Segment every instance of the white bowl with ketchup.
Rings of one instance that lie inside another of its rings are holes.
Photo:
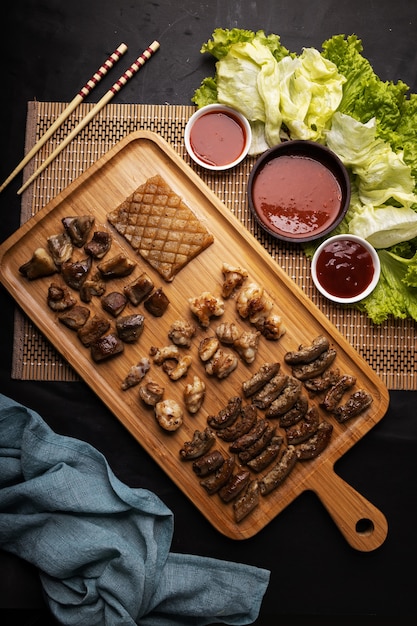
[[[348,234],[340,234],[329,238],[321,243],[314,254],[311,265],[312,280],[320,293],[330,300],[342,304],[350,304],[360,301],[369,295],[377,285],[380,275],[380,262],[378,254],[372,245],[363,238]]]
[[[200,108],[192,114],[185,127],[184,140],[187,151],[195,163],[209,170],[220,171],[232,168],[242,161],[247,155],[251,144],[252,136],[250,124],[244,116],[235,110],[221,104],[211,104]]]
[[[289,140],[281,143],[264,152],[253,165],[248,181],[248,200],[249,206],[257,222],[269,235],[281,240],[294,243],[301,243],[321,238],[332,231],[342,220],[348,209],[350,200],[350,182],[347,170],[336,154],[321,144],[306,140]]]

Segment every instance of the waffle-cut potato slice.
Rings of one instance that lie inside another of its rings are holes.
[[[160,175],[155,175],[140,186],[113,211],[108,214],[108,220],[123,237],[127,240],[134,250],[144,258],[161,276],[165,281],[170,282],[181,269],[214,241],[214,237],[188,207],[184,202],[169,186]]]

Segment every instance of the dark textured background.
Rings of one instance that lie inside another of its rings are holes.
[[[175,514],[174,550],[251,563],[272,570],[271,582],[257,624],[343,625],[352,624],[409,624],[416,615],[414,563],[417,555],[417,514],[416,491],[417,467],[417,392],[391,392],[391,405],[386,417],[337,464],[336,471],[386,515],[389,525],[389,535],[383,546],[370,554],[351,549],[314,494],[304,493],[254,538],[239,543],[221,536],[199,513],[84,384],[17,381],[10,378],[14,303],[0,286],[0,391],[38,411],[55,431],[87,440],[105,454],[116,475],[131,486],[144,486],[156,492]],[[154,59],[115,96],[113,103],[188,104],[201,79],[214,72],[214,60],[199,54],[200,47],[216,27],[259,29],[280,34],[283,45],[296,52],[307,46],[319,47],[323,41],[335,34],[356,34],[362,40],[365,55],[383,80],[404,81],[414,93],[417,89],[417,5],[414,0],[278,0],[158,1],[128,0],[12,0],[3,10],[2,98],[0,180],[4,180],[23,157],[27,101],[70,101],[100,64],[123,41],[130,48],[107,79],[97,87],[87,101],[96,103],[109,87],[154,38],[162,44]],[[13,623],[20,618],[28,625],[53,623],[45,606],[35,569],[6,552],[0,552],[0,601],[2,624]],[[1,242],[19,226],[20,197],[15,194],[22,181],[20,174],[0,195]]]

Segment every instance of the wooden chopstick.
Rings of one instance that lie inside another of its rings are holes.
[[[89,94],[97,84],[107,73],[127,50],[127,47],[123,42],[106,60],[103,64],[81,89],[61,114],[23,159],[3,183],[0,188],[0,193],[35,155],[46,142],[70,115],[75,109]]]
[[[160,46],[159,41],[154,41],[132,64],[118,80],[81,121],[69,134],[53,152],[31,176],[17,192],[20,195],[37,177],[75,137],[91,120],[121,89],[141,68],[145,63],[156,52]]]

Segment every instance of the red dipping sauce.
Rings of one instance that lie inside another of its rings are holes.
[[[246,141],[246,134],[245,130],[237,118],[228,113],[217,111],[210,111],[195,120],[190,131],[190,142],[192,149],[197,157],[201,161],[212,166],[224,166],[234,162],[242,153],[245,147]]]
[[[281,236],[297,239],[319,234],[329,228],[333,223],[341,210],[342,192],[340,185],[334,174],[322,163],[304,155],[283,155],[272,159],[263,166],[255,177],[252,190],[252,201],[259,218],[269,230]]]
[[[330,294],[339,298],[352,298],[362,293],[370,284],[374,275],[374,265],[370,252],[360,243],[355,241],[342,239],[330,243],[324,247],[318,257],[316,265],[316,270],[317,278],[324,289]]]

